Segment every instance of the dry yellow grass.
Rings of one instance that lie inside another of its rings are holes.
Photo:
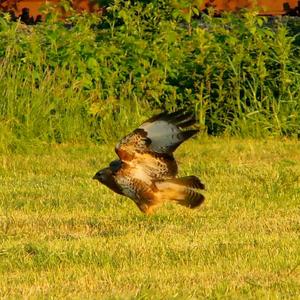
[[[192,210],[170,204],[162,207],[151,217],[142,215],[131,200],[118,196],[90,179],[94,173],[114,157],[113,146],[63,146],[50,148],[41,153],[1,155],[0,160],[0,278],[0,298],[123,299],[242,299],[280,299],[287,298],[300,299],[300,143],[294,140],[248,140],[217,138],[201,138],[188,142],[175,153],[179,161],[181,175],[192,174],[199,176],[207,186],[205,203],[200,209]]]

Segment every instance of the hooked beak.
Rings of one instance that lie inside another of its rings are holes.
[[[92,179],[97,180],[99,180],[99,175],[100,175],[98,171],[92,178]]]

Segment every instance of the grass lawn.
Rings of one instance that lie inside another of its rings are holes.
[[[7,299],[17,298],[106,299],[227,299],[300,299],[300,142],[293,140],[246,140],[227,138],[200,138],[186,143],[176,151],[181,175],[193,174],[199,176],[206,185],[206,202],[198,209],[192,210],[172,204],[163,205],[153,216],[143,216],[131,200],[115,194],[91,179],[93,174],[115,157],[112,146],[54,146],[41,153],[0,155],[0,297]]]

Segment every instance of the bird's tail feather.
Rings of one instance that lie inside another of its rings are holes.
[[[205,198],[199,191],[199,189],[204,189],[204,184],[195,176],[188,176],[186,177],[170,179],[162,181],[157,181],[155,184],[157,188],[157,197],[164,201],[174,201],[181,205],[191,208],[195,208],[202,204]]]

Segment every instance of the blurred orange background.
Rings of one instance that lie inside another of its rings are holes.
[[[258,5],[261,14],[266,15],[281,15],[294,10],[299,12],[300,8],[300,1],[296,0],[259,0],[255,1],[251,0],[204,0],[201,8],[203,9],[208,6],[212,6],[218,11],[234,11],[243,8],[250,8]],[[17,16],[18,15],[21,14],[23,8],[29,8],[30,14],[35,17],[39,14],[41,14],[39,10],[41,6],[47,3],[51,3],[54,4],[59,2],[59,0],[2,0],[0,6],[3,10],[13,10]],[[101,11],[101,9],[97,4],[96,6],[96,1],[86,0],[73,0],[73,6],[76,10],[80,11],[87,10],[92,12],[95,11]]]

